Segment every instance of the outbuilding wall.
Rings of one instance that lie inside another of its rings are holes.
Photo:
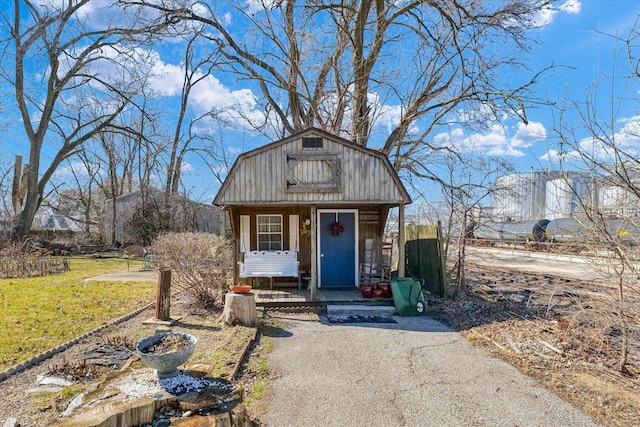
[[[331,136],[323,132],[311,131],[260,148],[241,155],[233,168],[215,200],[215,204],[223,206],[234,204],[326,204],[339,205],[359,203],[383,203],[388,204],[409,203],[410,199],[387,159],[383,154]],[[319,138],[322,142],[322,147],[303,147],[304,138]]]

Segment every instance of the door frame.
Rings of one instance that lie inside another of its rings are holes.
[[[317,262],[318,288],[322,288],[322,269],[321,256],[322,254],[321,249],[322,237],[320,231],[320,217],[321,213],[354,213],[354,219],[355,228],[354,233],[354,249],[355,253],[354,277],[355,288],[359,288],[359,237],[359,209],[328,209],[317,209],[316,216],[316,227],[317,245],[316,249],[317,257],[316,264]]]

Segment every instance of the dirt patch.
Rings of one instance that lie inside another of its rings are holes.
[[[608,426],[640,425],[640,369],[637,362],[638,354],[630,356],[626,374],[621,373],[618,367],[621,344],[620,331],[610,313],[591,306],[585,301],[577,301],[570,311],[554,307],[548,296],[537,300],[533,298],[520,303],[510,300],[508,291],[504,295],[494,294],[490,301],[476,287],[470,286],[453,299],[430,298],[429,314],[441,320],[460,332],[473,344],[484,348],[497,357],[507,361],[557,395]],[[636,343],[640,338],[632,335],[631,340]]]
[[[169,334],[164,336],[156,342],[145,348],[140,349],[141,353],[160,355],[178,351],[192,345],[192,343],[189,339],[182,335],[176,334]]]

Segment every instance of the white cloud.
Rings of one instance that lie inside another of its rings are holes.
[[[78,9],[78,14],[85,17],[99,9],[107,8],[113,5],[114,1],[112,0],[92,0],[91,2],[87,2]],[[43,11],[56,10],[61,10],[66,9],[72,6],[67,0],[41,0],[36,3],[36,7]]]
[[[155,51],[137,48],[121,44],[103,46],[97,50],[86,46],[78,46],[72,51],[67,54],[60,56],[60,66],[58,74],[61,78],[72,69],[77,66],[78,57],[82,57],[84,52],[88,51],[87,59],[80,70],[75,72],[78,84],[82,87],[86,82],[93,89],[111,91],[105,87],[102,82],[106,82],[123,90],[140,91],[143,79],[159,56]],[[85,76],[94,76],[89,81],[85,82]]]
[[[82,22],[89,28],[102,30],[118,26],[124,28],[136,28],[140,22],[140,16],[151,19],[152,15],[155,16],[160,12],[154,12],[149,8],[142,6],[136,6],[129,4],[126,9],[115,0],[92,0],[85,3],[76,10],[74,17]],[[37,3],[37,7],[44,13],[52,13],[52,11],[59,11],[74,9],[80,2],[76,1],[60,0],[41,0]]]
[[[181,171],[184,172],[191,172],[195,171],[195,169],[193,165],[187,162],[183,162],[181,165]]]
[[[175,96],[180,94],[182,89],[184,73],[183,66],[164,63],[157,54],[152,69],[153,77],[150,79],[149,86],[154,92],[160,96]]]
[[[580,0],[566,0],[559,8],[561,11],[572,14],[577,14],[581,12],[581,5],[582,7]]]
[[[616,133],[615,137],[618,144],[628,149],[632,149],[636,151],[640,149],[640,117],[636,116],[631,120],[626,122],[623,127],[620,131]]]
[[[94,25],[97,21],[101,21],[106,18],[105,13],[109,8],[113,6],[114,1],[110,0],[93,0],[86,3],[79,9],[77,14],[79,18],[85,19],[90,18]]]
[[[119,45],[106,47],[93,53],[92,61],[86,66],[85,73],[120,87],[127,87],[132,91],[141,91],[144,84],[145,91],[159,100],[165,99],[175,105],[174,98],[181,96],[184,77],[184,64],[174,64],[165,62],[157,51],[130,47]],[[234,90],[225,85],[214,75],[205,75],[198,71],[193,77],[194,85],[191,89],[189,102],[194,114],[200,116],[212,112],[220,115],[229,122],[244,125],[249,121],[260,123],[265,121],[264,112],[258,108],[256,97],[250,89],[241,88]],[[73,66],[73,56],[62,58],[61,75]],[[88,87],[103,91],[104,89],[98,80],[91,80]],[[200,122],[206,127],[209,119],[205,118]],[[101,100],[99,105],[104,106],[107,101]],[[87,103],[86,97],[77,98]]]
[[[232,90],[224,85],[216,78],[210,75],[203,79],[193,88],[192,97],[193,104],[203,111],[209,111],[215,109],[235,107],[239,107],[242,111],[250,112],[255,107],[256,103],[255,98],[251,90],[247,89]]]
[[[251,89],[241,89],[233,90],[222,83],[219,79],[212,75],[204,76],[199,72],[194,75],[193,80],[198,82],[191,88],[190,99],[190,104],[199,115],[214,111],[221,112],[231,121],[242,122],[245,117],[259,122],[264,120],[264,113],[256,108],[258,103]],[[181,95],[184,76],[184,64],[171,64],[163,61],[156,53],[153,57],[152,75],[148,86],[160,97],[173,97]]]
[[[276,0],[246,0],[245,4],[246,4],[245,10],[250,14],[253,14],[274,8],[274,7],[280,3]]]
[[[570,14],[577,14],[581,12],[581,0],[567,0],[559,6],[554,6],[550,5],[542,8],[538,14],[534,18],[534,22],[536,26],[541,27],[545,26],[551,23],[559,11]]]
[[[610,135],[604,135],[590,136],[571,144],[562,151],[554,149],[549,150],[539,158],[546,161],[564,162],[577,161],[586,156],[601,162],[614,161],[616,158],[616,149],[624,153],[623,157],[627,156],[636,157],[640,156],[640,116],[633,116],[633,117],[621,119],[617,121],[623,125],[619,130]]]
[[[576,151],[564,151],[552,149],[540,157],[541,160],[556,163],[564,162],[574,160],[579,158],[579,153]]]
[[[64,164],[58,167],[54,173],[53,177],[61,179],[64,178],[70,180],[72,179],[75,172],[82,168],[80,167],[81,163],[79,162],[71,162],[68,164]]]
[[[515,147],[522,147],[529,148],[534,142],[545,140],[547,136],[545,127],[541,123],[535,122],[531,122],[527,125],[519,121],[517,132],[511,140],[511,145]]]
[[[438,134],[433,141],[439,144],[452,146],[464,151],[481,152],[488,155],[497,156],[503,156],[522,157],[526,155],[523,150],[530,147],[536,142],[546,139],[546,130],[541,123],[534,122],[530,122],[528,126],[520,122],[513,137],[508,135],[506,129],[503,125],[497,123],[492,125],[486,133],[478,133],[466,134],[464,130],[460,128],[456,128],[449,132]]]
[[[86,164],[81,161],[75,160],[70,160],[66,163],[64,163],[57,168],[53,176],[59,180],[59,184],[68,187],[76,179],[80,181],[88,180],[90,176],[95,175],[101,168],[99,164],[95,163],[91,163],[91,170],[88,169]]]
[[[378,105],[377,110],[376,125],[381,126],[386,132],[390,133],[397,125],[400,121],[402,117],[402,107],[399,105]]]
[[[212,16],[211,11],[208,7],[203,4],[199,3],[194,3],[191,7],[191,11],[197,15],[199,16],[206,17],[210,17]]]

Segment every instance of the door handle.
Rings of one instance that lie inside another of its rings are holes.
[[[324,256],[324,254],[320,254],[320,257],[323,258]]]

